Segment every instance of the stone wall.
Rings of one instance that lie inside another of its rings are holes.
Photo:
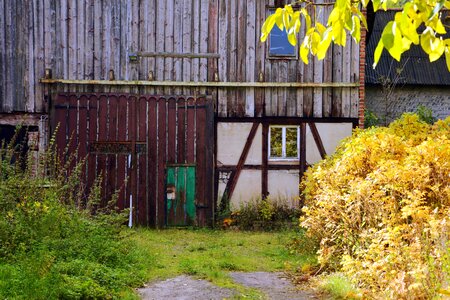
[[[373,112],[383,120],[385,115],[388,122],[389,122],[398,117],[405,112],[414,112],[420,104],[433,110],[433,116],[440,119],[444,119],[450,115],[450,86],[443,87],[433,86],[407,86],[395,88],[391,94],[387,101],[382,90],[381,86],[366,86],[365,94],[366,98],[365,104],[367,109]]]

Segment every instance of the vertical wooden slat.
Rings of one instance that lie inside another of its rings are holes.
[[[101,1],[94,1],[94,34],[93,38],[94,40],[94,50],[92,54],[93,56],[93,79],[105,79],[105,73],[103,73],[104,69],[105,69],[103,59],[103,47],[102,49],[103,41],[103,19],[104,17],[102,13],[103,6]]]
[[[148,127],[147,144],[148,152],[147,156],[148,156],[147,172],[148,184],[147,188],[150,192],[148,201],[149,213],[150,213],[149,220],[151,226],[157,226],[158,222],[157,205],[158,194],[157,174],[158,170],[157,163],[158,165],[157,154],[157,138],[158,134],[157,129],[158,120],[157,111],[157,99],[151,96],[148,100],[148,110],[147,117]]]
[[[186,124],[187,118],[186,120],[187,113],[186,102],[184,98],[178,98],[177,101],[178,110],[177,111],[177,127],[178,125],[177,133],[178,131],[177,138],[177,162],[180,163],[186,162]]]
[[[44,73],[44,29],[43,10],[42,3],[37,3],[40,1],[33,1],[33,16],[34,24],[33,28],[34,32],[34,44],[35,50],[34,67],[35,75],[34,73],[35,80],[42,77]],[[39,84],[35,84],[35,91],[34,100],[35,104],[34,107],[37,112],[44,112],[43,91],[43,87]]]
[[[77,66],[77,2],[79,2],[75,0],[71,0],[68,4],[68,17],[67,21],[68,27],[68,33],[67,31],[68,36],[67,40],[68,54],[68,79],[78,79]]]
[[[238,21],[237,30],[237,39],[236,74],[236,79],[238,82],[242,82],[246,80],[246,74],[247,70],[246,63],[246,56],[251,54],[246,52],[247,46],[247,37],[246,33],[247,27],[247,0],[236,0],[237,4],[237,23]],[[236,115],[240,117],[244,116],[246,112],[246,95],[245,93],[246,89],[237,89],[236,96],[237,109],[236,110]]]
[[[157,19],[156,24],[156,46],[155,48],[156,52],[164,52],[165,34],[165,17],[166,1],[156,1],[156,15]],[[164,58],[156,57],[155,62],[155,80],[164,80]],[[157,88],[157,93],[162,95],[163,91]]]
[[[218,60],[218,72],[219,80],[225,82],[229,81],[227,70],[228,43],[229,37],[228,24],[229,4],[230,0],[219,1],[219,23],[218,50],[220,57]],[[218,101],[217,112],[220,117],[224,117],[227,116],[227,96],[228,94],[226,89],[218,89]]]
[[[256,5],[255,0],[247,0],[246,15],[246,49],[244,55],[246,59],[245,63],[246,67],[245,72],[246,76],[245,78],[247,82],[255,82],[255,68],[256,60],[255,43],[256,41],[255,36],[256,32],[255,28],[256,18]],[[246,93],[245,106],[245,116],[253,117],[255,114],[255,88],[247,88],[245,92]]]
[[[205,146],[204,144],[205,152],[205,197],[203,202],[205,207],[205,220],[203,224],[200,224],[201,226],[206,225],[213,226],[214,222],[215,209],[214,196],[214,182],[213,178],[215,178],[214,169],[214,142],[215,138],[214,133],[214,108],[212,98],[208,97],[205,104],[206,105],[205,112],[206,113],[205,120],[206,122],[204,126],[205,134]]]
[[[157,188],[158,192],[157,203],[157,224],[160,225],[164,224],[165,220],[165,178],[166,156],[166,99],[160,97],[158,100],[158,136],[157,165],[158,175]]]
[[[13,88],[15,72],[16,72],[14,65],[15,40],[16,36],[15,32],[16,28],[14,20],[14,17],[16,13],[16,1],[10,0],[5,2],[5,41],[6,39],[5,48],[6,57],[5,64],[5,73],[3,73],[5,77],[5,96],[4,100],[2,104],[4,112],[11,112],[13,109],[15,99],[14,98],[14,90]]]
[[[286,116],[287,114],[287,89],[285,88],[278,88],[278,95],[277,112],[277,116]],[[287,82],[288,78],[288,62],[286,61],[281,61],[279,64],[279,70],[278,81],[283,82]]]
[[[88,124],[87,120],[88,108],[88,99],[86,95],[82,95],[79,97],[78,104],[79,102],[78,115],[79,128],[78,135],[78,157],[79,157],[78,161],[85,159],[87,159],[88,149]],[[87,182],[87,171],[86,169],[82,171],[82,182],[85,183]],[[85,166],[86,168],[86,163]]]
[[[192,53],[198,53],[200,50],[200,12],[201,14],[200,8],[200,4],[201,0],[191,0],[192,6],[191,33],[191,37]],[[191,67],[191,81],[199,81],[199,59],[193,57]]]
[[[107,141],[117,142],[117,130],[120,125],[120,121],[118,117],[119,100],[117,95],[110,95],[108,98],[108,130]],[[110,154],[106,157],[108,158],[107,173],[107,191],[106,196],[109,201],[114,193],[119,188],[119,184],[117,180],[117,166],[118,154]]]
[[[83,49],[84,57],[84,68],[85,68],[83,76],[84,79],[94,79],[94,31],[95,33],[94,24],[94,4],[95,0],[88,0],[85,5],[84,36],[85,40],[84,41],[85,48]]]
[[[187,120],[186,124],[187,124],[186,132],[187,138],[186,137],[187,142],[186,147],[186,157],[187,163],[195,163],[195,155],[194,151],[195,147],[194,148],[195,138],[195,126],[194,128],[195,122],[195,100],[192,98],[188,98],[187,101],[188,108],[187,111]]]
[[[227,56],[227,70],[229,78],[229,81],[237,81],[237,68],[238,36],[238,29],[236,25],[238,22],[238,5],[237,0],[230,0],[230,9],[227,11],[228,15],[228,30],[230,34],[229,36]],[[230,89],[228,90],[227,113],[228,116],[233,117],[237,116],[237,109],[239,104],[237,96],[237,90]]]
[[[255,6],[255,12],[256,16],[255,23],[255,37],[253,38],[255,41],[255,73],[254,77],[256,81],[264,80],[265,64],[266,53],[265,52],[267,45],[261,43],[260,41],[261,29],[262,25],[265,20],[266,16],[265,10],[265,1],[256,1]],[[264,89],[255,89],[255,116],[259,117],[263,116],[264,110]],[[262,78],[259,78],[261,74]]]
[[[138,213],[139,213],[138,217],[139,223],[145,225],[149,225],[149,212],[148,201],[147,197],[149,192],[147,184],[147,169],[148,165],[147,161],[148,157],[146,151],[137,155],[138,163],[137,168],[138,166],[137,175],[138,175],[137,182],[137,189]],[[145,142],[147,137],[147,103],[146,98],[142,96],[138,98],[137,109],[137,118],[136,122],[137,130],[137,141]]]
[[[167,125],[168,130],[167,135],[167,144],[168,148],[167,151],[168,155],[167,160],[168,163],[175,163],[177,155],[176,151],[177,131],[177,117],[176,98],[168,98],[168,109],[167,116],[168,114]]]
[[[100,12],[102,15],[102,45],[101,43],[102,50],[102,54],[100,58],[102,62],[102,75],[101,75],[104,79],[108,79],[109,71],[114,67],[111,63],[112,54],[111,50],[112,30],[112,19],[113,17],[111,11],[111,1],[104,1],[102,7],[102,11]]]
[[[199,9],[200,13],[199,24],[199,52],[204,53],[208,52],[208,27],[209,1],[205,0],[200,1],[200,5]],[[199,81],[208,81],[207,70],[208,66],[207,65],[207,59],[202,57],[199,61]],[[199,90],[201,94],[205,94],[205,88]]]
[[[337,45],[333,44],[332,53],[333,61],[332,66],[333,82],[342,82],[342,47]],[[332,94],[332,117],[340,117],[342,114],[342,88],[334,88]]]
[[[85,79],[84,75],[86,66],[85,55],[86,50],[85,47],[85,36],[88,35],[88,29],[86,25],[85,18],[85,9],[86,1],[77,1],[76,12],[77,19],[75,24],[74,22],[74,27],[76,27],[76,58],[75,56],[77,67],[77,74],[75,78],[80,80]]]
[[[98,98],[92,95],[88,98],[87,111],[88,142],[88,146],[97,140],[97,112]],[[96,160],[97,155],[93,153],[88,153],[87,182],[87,189],[89,193],[92,187],[92,183],[93,183],[96,177],[96,164],[97,158]],[[123,210],[123,205],[119,202],[118,207]]]
[[[352,55],[351,48],[352,39],[350,34],[347,34],[347,46],[342,49],[342,82],[347,83],[351,82],[351,77]],[[351,98],[350,89],[348,88],[342,88],[342,112],[341,117],[350,117],[351,109],[351,101],[350,96]]]
[[[182,47],[184,53],[192,52],[192,43],[191,39],[192,31],[192,13],[191,1],[183,1],[183,8],[182,13],[183,17],[182,28]],[[183,59],[183,75],[182,77],[183,81],[191,81],[191,59]],[[185,88],[183,92],[185,94],[189,94],[189,90]]]
[[[174,7],[174,51],[178,53],[182,53],[183,51],[183,19],[182,8],[183,10],[183,0],[175,0]],[[181,58],[176,58],[173,65],[172,76],[173,80],[182,81],[182,68],[183,66]],[[182,95],[182,88],[178,87],[174,89],[174,95]]]
[[[128,155],[120,154],[117,158],[117,188],[120,189],[118,202],[121,209],[126,208],[126,191],[125,182],[127,173],[128,165],[127,166]],[[126,125],[127,117],[127,100],[125,96],[120,96],[118,106],[118,120],[120,120],[121,124],[117,129],[117,141],[127,141],[127,123]]]
[[[165,15],[164,38],[164,51],[169,52],[174,52],[174,0],[166,0]],[[165,58],[164,65],[164,80],[173,80],[173,58],[167,57],[169,58]],[[174,91],[170,88],[164,88],[164,95],[171,95]]]
[[[2,102],[0,106],[0,111],[4,111],[4,104],[3,102],[6,97],[6,56],[5,58],[6,52],[6,41],[5,34],[6,24],[5,20],[6,14],[6,6],[5,8],[6,1],[0,3],[0,99],[2,99]],[[29,31],[32,32],[32,29]],[[32,12],[31,15],[32,17]],[[32,23],[32,18],[31,21]],[[35,85],[30,85],[33,86]]]
[[[278,88],[269,88],[268,90],[270,91],[271,95],[270,102],[270,106],[268,115],[273,116],[277,116],[278,114],[278,100],[279,102]],[[279,78],[279,61],[274,61],[273,63],[272,61],[271,74],[270,81],[273,82],[277,82]],[[266,109],[266,113],[268,112]]]
[[[97,128],[97,141],[107,141],[107,120],[108,116],[107,109],[108,111],[107,102],[107,95],[101,95],[98,99],[98,105]],[[107,162],[107,158],[105,154],[99,154],[97,158],[97,167],[96,171],[97,176],[102,176],[102,180],[103,179],[101,192],[102,198],[105,199],[106,193],[107,172],[106,171]],[[103,200],[102,205],[107,204]]]
[[[155,2],[153,1],[139,1],[138,11],[138,15],[134,16],[133,17],[139,20],[139,38],[138,47],[135,49],[130,49],[133,51],[150,51],[150,44],[154,47],[155,43],[155,37],[153,33],[154,26],[151,26],[153,21],[154,23],[155,16],[153,13],[150,18],[149,6]],[[140,59],[137,64],[138,64],[138,78],[142,80],[147,80],[148,75],[150,60],[153,60],[153,58],[148,58],[146,59]],[[134,1],[134,6],[136,3]]]

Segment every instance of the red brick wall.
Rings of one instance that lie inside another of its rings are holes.
[[[358,114],[359,118],[359,126],[360,128],[364,128],[364,121],[365,99],[365,67],[366,45],[366,30],[362,29],[361,33],[360,48],[360,67],[359,72],[360,72],[359,101],[359,110]],[[364,16],[367,16],[365,8],[363,11]]]

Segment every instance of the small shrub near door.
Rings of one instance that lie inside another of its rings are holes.
[[[291,205],[287,199],[281,199],[273,200],[268,198],[266,199],[261,199],[251,200],[240,205],[239,209],[235,210],[231,214],[231,225],[235,226],[243,230],[275,230],[293,228],[298,224],[298,219],[300,215],[300,209],[297,204]]]
[[[324,268],[343,271],[353,282],[363,288],[370,297],[389,299],[430,299],[448,294],[449,268],[450,206],[450,117],[431,125],[421,121],[417,115],[406,114],[389,126],[356,131],[353,136],[340,145],[335,154],[308,170],[303,185],[305,200],[304,215],[301,219],[301,225],[308,229],[308,234],[320,239],[319,260]]]

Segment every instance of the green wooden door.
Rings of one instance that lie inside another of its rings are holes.
[[[194,165],[179,165],[167,166],[166,181],[166,226],[183,226],[196,225],[196,207],[195,203],[196,169]]]

